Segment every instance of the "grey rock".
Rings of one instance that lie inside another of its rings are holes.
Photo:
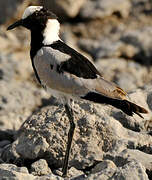
[[[2,140],[4,141],[0,141],[0,148],[2,148],[7,145],[11,143],[11,142],[7,140]]]
[[[72,178],[71,180],[73,179],[77,179],[80,178],[85,177],[85,175],[82,171],[77,169],[73,167],[71,167],[68,172],[68,176]]]
[[[15,141],[14,140],[14,137],[16,132],[12,130],[2,130],[1,128],[0,133],[0,141],[7,140],[11,142]]]
[[[109,180],[109,178],[111,178],[115,172],[115,170],[113,169],[104,169],[106,170],[102,170],[101,172],[95,174],[91,174],[85,179],[88,180]]]
[[[119,124],[121,123],[113,122],[114,123],[113,127],[111,127],[111,129],[117,138],[116,142],[116,144],[115,143],[112,150],[111,148],[111,154],[115,155],[122,151],[125,146],[125,150],[127,148],[132,148],[136,149],[137,147],[141,147],[145,146],[149,147],[151,143],[151,140],[152,142],[151,136],[147,135],[148,134],[136,132],[125,128],[121,125]],[[121,143],[121,147],[119,147],[116,145],[119,141],[120,145]],[[110,123],[111,125],[112,123],[112,122]],[[117,129],[117,130],[115,129],[116,127]],[[117,143],[117,139],[118,141]]]
[[[129,117],[125,115],[121,112],[119,118],[116,118],[116,113],[120,112],[119,110],[107,106],[83,102],[75,103],[73,108],[75,116],[76,127],[69,165],[79,169],[83,169],[94,164],[97,161],[101,161],[103,157],[103,153],[108,152],[111,156],[115,156],[119,153],[128,148],[149,147],[152,141],[152,137],[144,133],[136,132],[132,130],[131,125],[126,128],[122,125],[123,120],[128,121],[128,125],[132,121],[140,124],[144,120],[139,117],[135,115],[134,117]],[[19,131],[17,139],[14,143],[15,150],[19,154],[21,158],[29,159],[42,158],[46,159],[49,164],[55,167],[61,167],[62,165],[65,150],[66,146],[69,122],[62,106],[57,106],[59,105],[51,103],[53,105],[42,108],[41,111],[36,113],[29,118],[25,122],[21,127]],[[148,109],[146,102],[146,97],[140,92],[143,90],[139,90],[139,94],[137,90],[129,95],[129,97],[138,104],[143,106]],[[143,116],[148,118],[152,117],[150,113]],[[120,122],[120,116],[123,119]]]
[[[66,146],[67,140],[68,129],[69,123],[65,113],[63,107],[59,106],[54,105],[42,109],[42,111],[34,115],[25,122],[20,129],[20,133],[16,142],[16,147],[17,153],[19,153],[21,157],[26,158],[36,158],[40,156],[46,159],[49,164],[57,167],[61,167],[64,154]],[[78,104],[75,104],[74,109],[76,116],[77,130],[75,131],[75,135],[71,153],[70,166],[73,166],[77,168],[84,168],[93,164],[95,160],[101,160],[103,153],[102,147],[104,146],[104,151],[108,150],[109,146],[111,146],[112,137],[109,131],[98,116],[95,116],[94,113],[95,110],[92,104],[80,103],[80,105],[83,109],[80,108]],[[43,139],[43,143],[39,143],[39,139]],[[104,120],[108,117],[104,116]],[[100,121],[98,123],[97,117]],[[103,112],[106,107],[101,111]],[[96,134],[100,134],[97,137]],[[94,129],[91,128],[94,127]]]
[[[30,172],[34,175],[37,176],[35,175],[40,176],[50,174],[51,174],[51,169],[49,168],[47,163],[46,160],[42,159],[39,160],[31,164],[31,168]]]
[[[127,163],[123,166],[118,168],[113,177],[112,176],[112,180],[124,179],[127,180],[137,180],[135,179],[144,180],[149,180],[149,179],[145,171],[146,171],[144,166],[142,166],[142,164],[137,161],[133,160]]]
[[[17,154],[16,149],[16,142],[13,143],[6,146],[2,149],[1,157],[3,161],[8,163],[9,162],[16,162],[16,164],[19,160],[20,162],[20,156]]]
[[[9,55],[1,55],[0,58],[0,68],[1,72],[0,87],[1,91],[0,92],[0,128],[7,129],[18,129],[24,120],[30,115],[34,108],[41,104],[41,93],[42,91],[38,89],[35,85],[30,82],[24,80],[20,80],[22,79],[17,70],[19,67],[19,63],[18,63]]]
[[[41,3],[45,5],[44,6],[48,8],[55,13],[61,18],[64,19],[62,18],[72,17],[72,18],[76,16],[79,12],[81,8],[84,4],[87,1],[85,0],[77,0],[76,4],[75,1],[76,0],[61,0],[63,1],[57,0],[52,0],[51,2],[48,0],[47,0],[44,2]]]
[[[0,80],[2,83],[2,80],[8,82],[12,81],[12,80],[15,75],[15,71],[16,71],[18,66],[16,62],[12,60],[12,58],[8,55],[3,55],[1,52],[0,57]],[[6,100],[3,100],[3,103],[6,103]]]
[[[98,164],[92,169],[90,174],[89,175],[86,179],[89,180],[96,180],[100,179],[103,180],[107,180],[112,177],[117,169],[116,165],[111,161],[110,160],[106,160]]]
[[[4,162],[0,157],[0,164],[4,163]],[[0,147],[0,156],[1,154],[2,149]]]
[[[63,178],[62,177],[56,176],[52,174],[47,175],[43,176],[44,175],[40,176],[35,176],[31,174],[30,175],[26,167],[17,167],[16,165],[12,164],[6,164],[2,163],[4,164],[0,164],[0,180],[6,179],[9,180],[63,180]]]
[[[13,15],[14,15],[15,10],[16,12],[17,6],[24,0],[13,0],[15,1],[7,0],[1,0],[0,3],[0,16],[4,18],[1,18],[0,20],[0,24],[4,23],[7,19]]]
[[[95,38],[90,39],[92,38],[87,37],[87,40],[86,38],[82,38],[78,40],[78,47],[92,56],[95,61],[102,58],[106,58],[123,57],[127,59],[132,59],[137,62],[146,66],[152,65],[151,64],[151,55],[152,57],[151,50],[151,42],[152,44],[150,37],[152,33],[152,26],[150,25],[146,25],[143,27],[144,26],[137,28],[139,29],[131,29],[126,27],[125,29],[119,30],[119,28],[118,27],[114,35],[112,32],[105,27],[109,32],[106,34],[107,33],[102,34],[102,32]],[[98,34],[98,31],[93,33]],[[96,30],[91,30],[94,31]]]
[[[94,174],[102,171],[106,169],[107,171],[107,169],[111,169],[116,170],[117,167],[116,166],[113,161],[107,160],[105,160],[99,163],[92,169],[91,168],[91,173]]]
[[[18,139],[15,141],[17,145],[16,146],[16,150],[18,154],[23,155],[25,159],[27,158],[32,159],[36,159],[38,157],[43,157],[45,152],[46,152],[49,147],[49,145],[45,138],[38,134],[37,133],[37,137],[34,137],[35,135],[33,130],[32,136],[30,135],[29,134],[26,138],[24,135],[26,134],[23,133],[20,137],[20,139]],[[27,141],[28,143],[25,146],[25,144]]]
[[[145,88],[147,95],[147,103],[150,110],[152,110],[152,87],[149,85],[148,84]]]
[[[132,91],[135,89],[136,89],[145,85],[145,78],[147,82],[147,83],[151,81],[151,78],[152,76],[150,76],[147,68],[145,67],[144,67],[136,62],[131,61],[126,61],[125,59],[121,58],[103,58],[101,59],[97,59],[99,60],[95,63],[96,65],[96,66],[103,76],[106,79],[115,83],[127,92]]]
[[[91,0],[87,0],[87,1],[81,10],[81,12],[80,13],[83,18],[94,18],[92,19],[99,18],[104,18],[110,16],[115,13],[118,13],[124,18],[128,17],[130,11],[131,5],[130,1],[126,0],[125,1],[117,0],[113,0],[109,1],[105,0],[99,0],[93,1]],[[118,5],[119,3],[119,7]]]
[[[152,7],[151,1],[147,0],[132,0],[131,3],[132,5],[131,12],[134,16],[138,18],[140,16],[138,15],[145,14],[147,15],[150,14]]]
[[[137,50],[137,51],[134,56],[134,59],[141,63],[146,65],[150,65],[151,63],[151,55],[152,57],[151,50],[151,44],[152,42],[150,38],[149,38],[152,34],[152,27],[150,26],[146,26],[133,30],[129,30],[123,33],[122,37],[120,38],[122,42],[125,42],[128,46],[128,44],[134,46]],[[142,33],[142,37],[141,35]]]
[[[152,155],[144,153],[144,152],[138,150],[132,149],[128,149],[124,150],[115,157],[114,160],[117,165],[121,165],[120,164],[125,162],[126,161],[132,161],[130,160],[134,159],[142,164],[146,169],[146,170],[151,171],[152,171]]]
[[[27,168],[25,167],[18,167],[12,164],[0,164],[0,179],[5,179],[20,180],[24,179],[27,180],[34,180],[34,176],[29,174]]]
[[[84,51],[88,53],[92,56],[94,60],[96,60],[100,58],[115,57],[119,56],[120,54],[120,49],[122,48],[123,44],[121,41],[114,41],[108,38],[102,37],[104,38],[97,39],[99,40],[85,39],[80,39],[78,42],[78,46]]]
[[[30,114],[34,108],[40,104],[41,100],[36,98],[36,93],[37,95],[39,94],[40,95],[36,88],[29,83],[28,82],[20,83],[15,82],[9,83],[9,84],[3,81],[0,85],[1,90],[0,95],[1,103],[3,100],[3,103],[1,105],[0,115],[1,117],[0,121],[1,123],[1,128],[5,129],[10,128],[18,129],[22,123]],[[5,99],[5,103],[4,101]]]
[[[61,176],[61,178],[63,173],[62,172],[62,168],[58,168],[60,169],[55,169],[53,170],[53,174],[58,175],[56,176]]]
[[[0,168],[3,169],[10,170],[8,169],[13,170],[14,170],[14,171],[23,173],[28,174],[28,169],[25,167],[17,167],[16,165],[10,164],[0,164]]]
[[[127,72],[121,72],[119,73],[117,73],[114,78],[115,82],[121,87],[127,91],[134,89],[136,89],[138,87],[137,84],[137,80],[131,73]],[[121,74],[121,77],[120,75]]]
[[[55,176],[54,174],[49,174],[51,175],[39,176],[34,176],[34,180],[64,180],[66,179],[59,176]]]
[[[144,180],[148,180],[148,177],[145,171],[146,171],[144,166],[140,165],[142,164],[135,160],[133,160],[126,163],[120,167],[116,168],[117,167],[110,167],[106,168],[101,171],[94,174],[90,174],[87,179],[88,180],[97,180],[101,179],[102,180],[106,180],[110,179],[115,180],[123,179],[128,180],[137,180],[135,179]]]

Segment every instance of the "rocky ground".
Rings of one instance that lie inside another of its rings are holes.
[[[110,106],[89,103],[87,102],[75,102],[73,107],[75,116],[76,128],[70,157],[68,179],[75,180],[138,180],[145,180],[152,179],[152,46],[152,7],[151,0],[76,0],[70,0],[32,1],[14,0],[12,6],[12,1],[8,0],[0,0],[0,16],[5,18],[0,20],[0,130],[0,179],[12,179],[19,180],[23,179],[34,180],[56,180],[65,179],[60,176],[61,172],[62,162],[66,146],[69,123],[66,115],[63,106],[57,103],[55,99],[41,88],[37,83],[32,70],[29,54],[29,44],[30,36],[29,32],[22,28],[7,32],[6,27],[20,17],[25,8],[30,4],[42,4],[56,13],[62,23],[61,32],[61,37],[65,42],[85,55],[94,63],[101,73],[106,79],[114,82],[128,92],[128,98],[132,101],[146,108],[149,112],[143,119],[137,116],[129,117],[119,110]]]

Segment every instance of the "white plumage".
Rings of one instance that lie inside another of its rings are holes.
[[[60,25],[58,21],[59,20],[53,19],[48,19],[48,21],[46,25],[46,27],[43,34],[44,38],[43,43],[44,45],[51,44],[56,41],[60,39],[59,36]]]
[[[30,7],[26,8],[22,16],[22,19],[25,19],[31,15],[36,11],[38,11],[42,9],[44,7],[42,6],[28,6]]]

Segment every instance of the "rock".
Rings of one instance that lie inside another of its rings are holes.
[[[4,18],[1,18],[0,20],[0,24],[4,23],[7,19],[8,21],[8,18],[12,16],[14,13],[15,11],[16,13],[17,6],[24,0],[13,0],[15,1],[7,0],[1,0],[0,3],[0,16]]]
[[[62,168],[58,168],[60,169],[55,169],[53,170],[53,174],[57,175],[58,176],[62,177],[63,172],[62,174]]]
[[[124,150],[114,158],[114,161],[116,165],[120,165],[120,164],[125,162],[128,161],[132,161],[130,160],[134,159],[142,164],[146,169],[146,170],[151,171],[152,171],[152,155],[148,154],[145,153],[138,150],[132,149],[128,149]]]
[[[44,2],[41,3],[46,7],[52,11],[56,14],[62,19],[67,18],[67,17],[74,18],[79,12],[81,8],[84,4],[87,1],[85,0],[77,0],[77,3],[75,3],[75,0],[61,0],[63,1],[57,0],[52,0],[51,2],[48,0]]]
[[[29,174],[27,168],[25,167],[18,167],[12,164],[0,164],[0,173],[1,177],[0,178],[5,179],[10,179],[19,180],[23,179],[34,180],[34,176]]]
[[[124,33],[123,34],[121,38],[120,38],[122,42],[125,42],[128,46],[128,44],[133,46],[135,47],[137,52],[135,54],[133,58],[134,59],[140,63],[141,63],[148,66],[149,65],[151,65],[151,59],[152,55],[151,50],[151,44],[152,42],[150,38],[149,38],[152,34],[152,27],[147,25],[148,26],[141,27],[137,29],[133,30],[128,30]],[[141,35],[142,33],[142,37]]]
[[[5,164],[0,164],[0,169],[2,169],[11,170],[11,169],[17,172],[19,172],[23,173],[28,174],[28,169],[25,167],[18,167],[15,165],[11,164],[7,164],[3,163]]]
[[[111,149],[111,154],[115,154],[115,155],[122,151],[124,147],[133,149],[131,148],[137,149],[135,148],[145,146],[149,147],[151,143],[152,139],[151,140],[151,136],[147,135],[148,134],[136,132],[123,127],[119,122],[118,124],[116,120],[113,125],[113,127],[111,127],[111,131],[114,132],[111,134],[115,134],[117,140],[115,142],[116,144],[113,144],[113,149]],[[121,142],[121,145],[122,149],[116,145],[118,142]],[[110,123],[111,125],[112,123],[113,119]],[[117,129],[117,130],[115,129],[116,127]],[[147,139],[148,138],[150,139]]]
[[[1,83],[0,86],[1,90],[0,95],[0,99],[3,101],[4,98],[5,100],[4,104],[3,102],[2,104],[0,112],[1,120],[0,118],[1,126],[4,130],[5,128],[12,129],[10,128],[18,129],[22,123],[30,114],[34,108],[40,104],[40,99],[38,99],[35,97],[40,95],[36,88],[29,83],[23,82],[25,83],[13,83],[13,82],[9,84],[5,82]]]
[[[102,38],[98,40],[85,39],[81,39],[78,41],[78,45],[80,48],[81,49],[92,55],[93,59],[96,60],[100,58],[115,57],[116,55],[116,57],[120,55],[120,51],[119,50],[122,46],[123,44],[119,41],[115,42],[107,38]]]
[[[142,180],[148,180],[148,177],[145,171],[144,165],[143,167],[138,161],[133,160],[131,161],[126,163],[120,167],[116,168],[116,166],[109,167],[102,170],[101,171],[94,174],[90,174],[87,179],[88,180],[97,180],[99,179],[106,180],[110,179],[115,180],[122,179],[129,180],[133,180],[137,179]]]
[[[131,12],[135,17],[139,18],[139,15],[143,14],[147,16],[148,14],[149,16],[152,8],[152,5],[150,1],[148,0],[132,0],[131,3],[132,5]]]
[[[7,140],[11,142],[13,142],[15,138],[14,139],[15,133],[13,130],[2,130],[1,128],[0,133],[0,141]]]
[[[49,168],[47,163],[46,160],[42,159],[39,160],[31,164],[31,170],[30,170],[32,174],[36,176],[36,175],[39,176],[50,174],[51,172],[50,168]]]
[[[2,54],[0,56],[0,71],[1,77],[0,75],[0,80],[2,83],[2,80],[8,82],[12,81],[13,79],[14,76],[15,78],[15,71],[18,66],[16,62],[12,60],[10,56],[8,54],[7,56]],[[7,103],[6,100],[3,100],[3,103]]]
[[[142,166],[142,164],[137,161],[133,160],[127,163],[123,166],[118,168],[113,177],[111,178],[114,180],[118,179],[133,180],[139,179],[140,180],[147,180],[149,179],[145,171],[146,171],[144,166]]]
[[[150,84],[144,87],[145,92],[146,90],[147,96],[147,103],[150,110],[152,110],[152,88]]]
[[[111,169],[115,170],[116,169],[116,165],[111,161],[110,160],[106,160],[104,161],[103,161],[99,163],[92,169],[91,168],[91,173],[94,174],[102,171],[106,169],[107,172],[107,169]]]
[[[101,32],[97,37],[91,38],[90,37],[84,38],[80,38],[77,43],[79,48],[86,52],[90,54],[95,61],[102,58],[107,58],[124,57],[125,60],[131,59],[139,63],[149,67],[150,64],[151,66],[151,55],[152,57],[151,50],[151,39],[149,39],[152,33],[152,26],[145,25],[144,27],[139,27],[138,29],[122,28],[117,27],[113,36],[112,31],[112,27],[109,27],[109,30],[105,25],[105,29],[107,29],[108,33],[105,33]],[[99,34],[97,28],[91,31],[94,31],[94,34]],[[93,29],[90,25],[88,28]],[[84,33],[88,35],[88,32]],[[148,72],[151,73],[151,71]]]
[[[38,157],[43,157],[45,152],[46,152],[49,147],[49,145],[45,138],[38,134],[37,133],[37,137],[34,137],[35,134],[32,135],[34,136],[29,135],[25,138],[23,134],[20,137],[20,139],[18,139],[15,141],[17,145],[16,148],[17,153],[21,154],[23,155],[24,153],[24,158],[27,159],[36,159]],[[25,146],[24,144],[26,141],[30,143],[29,146],[27,143]],[[27,144],[27,148],[28,148],[30,149],[25,149]]]
[[[80,170],[77,169],[73,167],[71,167],[68,171],[68,176],[72,178],[73,179],[80,179],[83,178],[81,179],[85,178],[85,174]]]
[[[0,179],[7,179],[20,180],[24,180],[22,179],[27,180],[52,180],[50,179],[57,180],[63,180],[63,178],[56,176],[52,174],[45,176],[35,176],[31,174],[29,174],[27,168],[25,167],[17,167],[16,165],[10,164],[6,164],[2,163],[4,164],[0,164]]]
[[[152,76],[149,76],[148,69],[145,67],[144,67],[136,62],[131,61],[126,61],[125,59],[121,58],[101,58],[103,59],[99,59],[95,64],[98,69],[101,73],[104,78],[115,83],[127,92],[132,91],[137,88],[145,85],[145,78],[147,82],[147,83],[151,81],[151,78]]]
[[[87,0],[85,4],[81,10],[80,15],[81,13],[81,17],[86,18],[92,19],[99,18],[104,18],[110,16],[115,13],[116,13],[122,17],[125,18],[129,17],[128,16],[130,11],[131,5],[130,1],[126,0],[125,1],[117,0],[113,0],[109,1],[105,0],[97,0],[95,1]],[[119,7],[118,5],[119,3]]]
[[[17,165],[19,161],[20,164],[20,157],[17,153],[16,150],[15,146],[16,148],[16,142],[13,142],[13,143],[6,146],[2,149],[1,157],[3,161],[7,163],[9,162],[13,163],[11,162],[15,162]]]
[[[34,176],[34,180],[64,180],[66,179],[59,176],[56,176],[52,174],[44,176]]]
[[[0,92],[0,128],[7,129],[18,129],[22,123],[32,112],[34,108],[41,104],[41,97],[42,93],[41,89],[38,89],[35,85],[30,82],[23,80],[22,79],[17,70],[19,67],[19,63],[18,63],[9,55],[1,55],[0,58],[0,68],[1,72],[0,87],[1,91]]]
[[[125,149],[130,148],[149,147],[152,141],[152,137],[146,133],[142,133],[133,131],[134,125],[126,126],[122,123],[128,120],[128,124],[132,122],[142,124],[143,119],[137,116],[131,117],[125,115],[117,109],[102,105],[88,103],[83,101],[78,103],[80,104],[75,103],[73,108],[75,116],[76,128],[70,158],[69,167],[74,167],[80,169],[84,169],[87,167],[91,167],[97,161],[101,161],[103,157],[103,153],[108,152],[111,156],[115,156],[121,152]],[[66,147],[68,130],[69,122],[62,106],[58,106],[56,103],[52,102],[52,105],[44,107],[38,112],[37,112],[25,121],[25,123],[21,127],[17,136],[17,140],[13,143],[16,151],[20,156],[20,158],[27,159],[31,159],[42,158],[46,159],[50,166],[53,166],[54,168],[58,168],[62,166],[63,159]],[[139,97],[138,102],[136,98],[136,103],[143,106],[148,109],[146,102],[146,97],[139,93]],[[138,91],[130,94],[129,96],[132,97],[132,102],[138,95]],[[150,113],[143,116],[148,118],[152,117]],[[120,113],[118,119],[118,112]]]
[[[46,107],[39,113],[32,116],[24,123],[20,130],[20,132],[16,141],[16,147],[17,153],[19,153],[21,157],[26,158],[34,158],[42,157],[47,160],[50,166],[61,167],[66,147],[68,130],[67,126],[69,126],[69,122],[64,112],[63,107],[55,105],[50,106]],[[76,115],[76,119],[77,127],[75,133],[74,140],[72,148],[70,161],[69,165],[80,169],[89,166],[93,164],[95,160],[101,160],[103,152],[102,148],[104,144],[104,150],[106,151],[110,148],[112,139],[113,139],[109,131],[100,119],[99,116],[95,116],[94,113],[95,110],[92,104],[80,103],[81,108],[76,103],[74,109]],[[106,107],[100,111],[103,112],[106,108]],[[106,119],[106,116],[103,117]],[[91,128],[94,127],[94,129]]]
[[[4,163],[4,162],[0,157],[0,164]],[[0,156],[1,154],[2,149],[0,147]]]
[[[110,160],[106,160],[98,164],[92,169],[90,174],[89,175],[86,179],[89,180],[96,180],[98,179],[107,180],[114,175],[115,172],[117,168],[115,164],[111,161]]]
[[[2,140],[4,141],[0,141],[0,148],[2,148],[7,145],[11,143],[11,142],[7,140]]]

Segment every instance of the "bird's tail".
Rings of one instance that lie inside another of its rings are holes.
[[[148,111],[142,107],[139,106],[127,100],[114,99],[109,97],[104,96],[100,94],[93,92],[91,92],[86,95],[86,96],[80,98],[84,99],[98,103],[103,104],[108,104],[113,106],[117,108],[122,110],[125,113],[130,116],[133,116],[134,113],[141,117],[142,118],[143,118],[140,113],[148,113]]]
[[[143,118],[141,114],[139,113],[148,113],[148,111],[142,107],[135,104],[127,100],[117,100],[117,102],[116,100],[114,104],[113,102],[113,106],[115,106],[115,107],[120,109],[125,113],[130,116],[133,116],[134,113],[141,117],[142,118]]]

